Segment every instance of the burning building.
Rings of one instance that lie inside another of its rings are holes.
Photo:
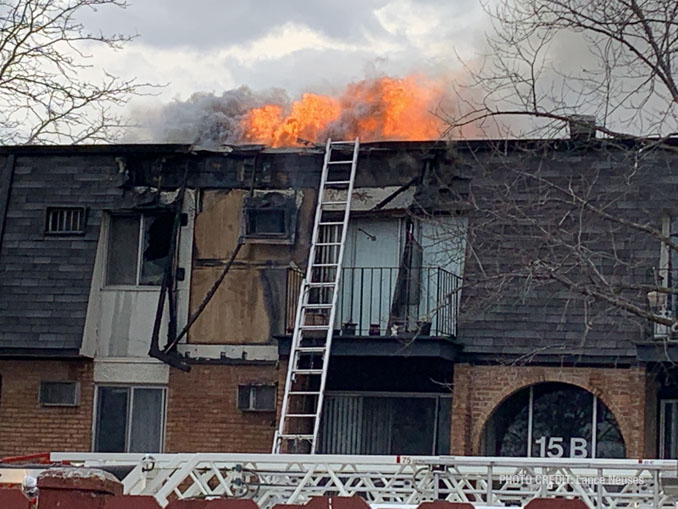
[[[673,252],[667,240],[675,230],[676,152],[663,148],[641,153],[633,141],[571,139],[557,141],[375,141],[360,144],[347,232],[332,323],[319,311],[306,313],[305,327],[329,327],[333,334],[316,447],[319,453],[604,458],[678,458],[677,395],[671,325],[675,314]],[[280,418],[300,293],[311,250],[325,148],[311,144],[279,147],[250,143],[209,149],[186,145],[141,145],[6,147],[1,150],[0,244],[0,452],[10,455],[59,450],[105,452],[270,452]],[[276,145],[321,137],[343,124],[369,130],[370,124],[343,103],[307,96],[286,116],[266,105],[245,114],[243,137]],[[569,191],[580,186],[590,194],[583,204]],[[317,123],[299,122],[310,110],[325,120]],[[430,136],[429,127],[418,125],[411,137]],[[336,148],[339,157],[350,160],[349,149]],[[381,93],[390,97],[389,84],[381,83]],[[581,265],[571,260],[592,253]]]

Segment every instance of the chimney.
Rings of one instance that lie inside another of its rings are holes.
[[[587,141],[596,138],[596,117],[593,115],[571,115],[569,118],[568,123],[570,135],[570,139],[575,140]]]

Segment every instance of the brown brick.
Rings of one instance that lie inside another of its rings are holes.
[[[655,417],[646,414],[646,396],[653,381],[643,368],[605,368],[483,365],[457,364],[455,368],[453,391],[453,403],[451,429],[451,453],[458,455],[480,455],[480,443],[485,424],[497,407],[509,396],[521,389],[540,382],[559,382],[571,384],[585,389],[599,397],[616,417],[626,446],[626,453],[629,458],[654,457],[654,443],[649,442],[651,434],[644,429]]]

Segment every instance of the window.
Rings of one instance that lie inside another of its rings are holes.
[[[79,383],[76,381],[41,381],[39,392],[39,401],[42,406],[77,406],[79,403]]]
[[[248,237],[276,237],[285,238],[288,236],[286,224],[286,211],[283,209],[265,209],[245,208],[245,235]]]
[[[666,283],[669,288],[674,288],[678,286],[678,251],[669,247],[671,246],[665,246],[669,249],[668,262],[668,273],[666,277]],[[670,294],[667,308],[672,317],[678,317],[678,294]],[[678,243],[678,217],[673,216],[670,220],[669,238],[674,243]]]
[[[522,390],[504,400],[486,424],[483,440],[484,456],[566,457],[579,458],[625,458],[625,445],[617,422],[611,411],[593,394],[581,388],[561,383],[541,383]]]
[[[94,450],[98,452],[161,452],[163,443],[165,404],[165,388],[110,386],[97,386],[96,423]]]
[[[162,282],[164,271],[170,255],[170,248],[174,219],[173,214],[164,213],[160,214],[111,215],[108,242],[108,257],[106,275],[106,284],[111,285],[136,285],[159,286]]]
[[[450,454],[450,431],[451,397],[435,395],[389,396],[372,393],[360,395],[328,394],[325,400],[319,440],[319,452],[327,454],[359,454],[386,455],[409,454],[413,455]]]
[[[276,395],[276,386],[265,384],[238,385],[238,409],[245,411],[275,411]]]
[[[294,240],[298,209],[300,202],[300,196],[295,192],[260,190],[255,191],[244,199],[243,205],[240,231],[241,237],[249,243],[272,244],[293,244]]]
[[[678,400],[673,399],[671,400],[662,400],[660,403],[660,458],[665,459],[678,459]]]
[[[86,209],[83,207],[49,207],[46,211],[45,234],[50,235],[61,235],[65,236],[74,235],[82,235],[85,233],[86,215]]]

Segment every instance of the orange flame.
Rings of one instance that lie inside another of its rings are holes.
[[[264,143],[275,147],[297,145],[304,141],[321,142],[328,136],[343,139],[350,139],[360,135],[361,141],[388,140],[425,140],[439,138],[443,122],[433,114],[445,94],[442,84],[415,76],[403,78],[391,78],[387,77],[350,84],[338,98],[308,93],[303,94],[301,99],[293,103],[289,114],[284,117],[282,105],[270,104],[250,110],[245,116],[242,122],[243,137],[245,142]]]

